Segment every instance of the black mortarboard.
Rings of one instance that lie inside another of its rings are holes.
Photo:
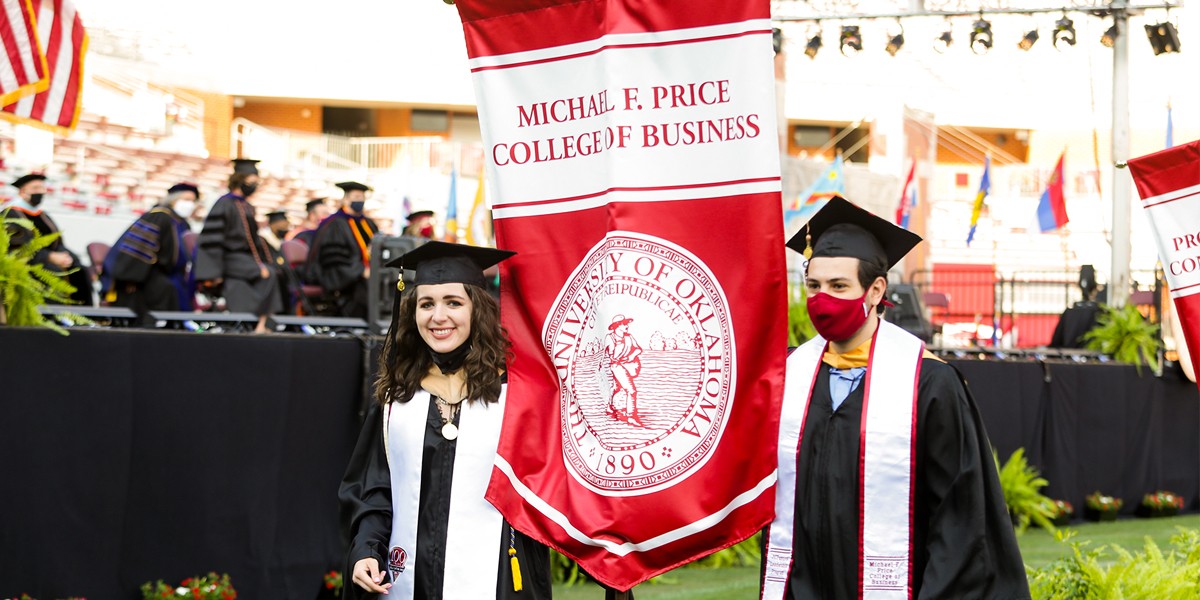
[[[811,247],[811,257],[850,257],[885,264],[889,270],[921,241],[921,237],[865,210],[840,197],[832,197],[787,243],[787,247],[804,255],[806,248]]]
[[[198,200],[200,196],[198,187],[192,183],[181,182],[170,187],[167,191],[168,194],[173,194],[175,193],[189,191],[196,195]]]
[[[286,221],[287,219],[287,215],[285,211],[274,211],[267,214],[268,223],[273,223],[281,220]]]
[[[435,213],[431,210],[419,210],[421,211],[416,211],[409,214],[405,219],[410,223],[415,220],[424,217],[432,217]]]
[[[348,181],[334,184],[344,192],[357,191],[362,191],[364,192],[371,191],[370,187],[360,183],[352,181]]]
[[[326,198],[317,198],[309,201],[305,203],[305,207],[307,212],[311,212],[318,206],[325,204]]]
[[[18,189],[33,181],[43,181],[47,179],[45,175],[37,173],[31,173],[20,177],[11,184]]]
[[[234,173],[237,174],[255,175],[260,174],[256,165],[260,160],[245,159],[243,158],[238,158],[231,161],[234,167]]]
[[[453,283],[470,284],[483,287],[485,283],[484,270],[516,254],[515,252],[484,247],[479,247],[435,241],[430,241],[389,262],[385,266],[393,268],[416,270],[414,285]]]

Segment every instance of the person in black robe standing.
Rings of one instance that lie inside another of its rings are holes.
[[[809,314],[820,336],[795,350],[788,358],[780,435],[781,454],[797,457],[781,463],[775,518],[767,532],[764,559],[764,600],[870,597],[875,590],[892,590],[912,598],[1026,599],[1030,597],[1022,560],[979,412],[964,380],[954,368],[927,352],[918,339],[879,318],[886,303],[887,273],[921,238],[838,198],[833,198],[787,245],[809,257],[805,275]],[[889,480],[881,466],[903,465]]]
[[[211,290],[220,290],[226,301],[226,308],[232,312],[248,312],[259,316],[256,332],[266,332],[266,316],[282,311],[282,302],[270,247],[257,233],[258,228],[254,207],[247,201],[257,189],[259,182],[257,160],[234,159],[234,171],[229,180],[229,193],[218,199],[209,212],[199,236],[194,268],[195,278],[201,287]]]
[[[145,322],[150,311],[192,311],[192,291],[188,281],[187,270],[190,260],[182,241],[184,235],[190,230],[186,217],[192,213],[199,199],[199,189],[190,183],[180,183],[170,187],[164,201],[140,217],[118,240],[104,260],[100,288],[111,305],[131,308]]]
[[[321,286],[332,298],[338,317],[365,318],[367,314],[368,287],[367,282],[370,276],[370,243],[379,230],[373,220],[363,214],[368,186],[355,182],[343,182],[336,185],[344,191],[341,209],[323,222],[315,233],[307,264],[307,280]]]
[[[51,272],[66,273],[66,281],[75,288],[70,297],[74,304],[89,306],[95,305],[91,277],[78,257],[68,249],[61,236],[48,247],[39,250],[32,259],[32,264],[39,264]],[[61,231],[49,215],[40,207],[46,192],[45,175],[32,173],[19,178],[11,184],[18,189],[18,197],[0,207],[0,213],[7,211],[8,218],[28,220],[34,227],[37,234],[45,235]],[[34,232],[21,227],[9,226],[13,249],[22,246],[35,236]]]
[[[415,283],[396,297],[393,319],[382,349],[372,402],[339,492],[343,521],[349,537],[347,598],[363,598],[385,593],[400,600],[454,598],[538,599],[551,597],[548,548],[513,529],[483,496],[494,462],[507,386],[503,378],[509,342],[500,324],[498,303],[483,289],[484,269],[512,256],[513,252],[432,241],[392,261],[388,266],[416,270]]]

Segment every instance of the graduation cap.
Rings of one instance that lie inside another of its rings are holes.
[[[170,187],[167,191],[168,195],[183,192],[191,192],[196,195],[197,199],[199,199],[200,195],[198,187],[192,183],[181,182]]]
[[[318,206],[325,204],[326,198],[317,198],[309,201],[305,203],[305,207],[307,212],[312,212]]]
[[[401,269],[401,277],[397,285],[398,290],[404,290],[403,269],[416,269],[415,285],[454,283],[472,284],[483,288],[485,283],[484,270],[516,254],[512,251],[435,241],[430,241],[389,262],[384,266]]]
[[[373,190],[370,187],[360,183],[352,181],[348,181],[334,184],[344,192],[359,191],[367,192]]]
[[[33,181],[43,181],[47,179],[45,175],[38,173],[30,173],[22,176],[14,181],[10,184],[19,189]]]
[[[885,265],[888,270],[897,263],[914,247],[922,241],[921,237],[865,210],[840,197],[835,196],[810,219],[801,230],[787,242],[787,247],[810,258],[819,257],[850,257]]]
[[[416,211],[409,214],[405,219],[410,223],[417,219],[425,217],[431,217],[435,215],[434,211],[430,210],[419,210],[421,211]]]
[[[234,167],[234,174],[256,175],[260,174],[256,164],[262,161],[258,160],[238,158],[231,161]]]
[[[280,221],[287,221],[287,216],[285,211],[274,211],[267,214],[268,223],[272,223]]]

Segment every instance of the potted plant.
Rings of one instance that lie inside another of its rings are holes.
[[[331,570],[323,576],[323,586],[317,600],[332,599],[340,598],[344,582],[341,572],[337,570]]]
[[[1052,500],[1051,515],[1051,522],[1057,527],[1062,527],[1068,525],[1075,512],[1073,506],[1068,502],[1064,500]]]
[[[142,596],[143,600],[161,600],[176,599],[199,600],[233,600],[237,599],[237,593],[232,585],[229,574],[218,574],[213,571],[202,577],[194,577],[183,580],[178,587],[173,588],[160,580],[144,583],[141,587]]]
[[[1085,516],[1088,520],[1101,522],[1110,521],[1115,521],[1118,513],[1123,504],[1123,500],[1119,498],[1115,498],[1096,491],[1085,497]]]
[[[65,335],[66,331],[52,320],[43,316],[38,309],[45,303],[70,303],[70,295],[76,290],[65,280],[64,273],[53,272],[39,264],[31,263],[35,255],[55,242],[61,236],[58,232],[42,235],[27,220],[10,218],[6,210],[0,213],[0,301],[0,325],[25,326],[45,326]],[[12,248],[12,233],[22,228],[29,230],[30,239],[18,248]],[[63,315],[75,321],[82,319],[76,315]]]
[[[1097,325],[1084,335],[1087,349],[1098,350],[1113,357],[1116,361],[1134,364],[1140,374],[1142,365],[1149,365],[1157,373],[1160,368],[1158,353],[1162,346],[1158,334],[1159,326],[1148,322],[1131,303],[1117,309],[1107,305],[1101,305],[1102,312],[1097,316]]]
[[[1175,516],[1183,506],[1184,502],[1182,497],[1172,492],[1160,490],[1153,493],[1144,495],[1138,510],[1138,515],[1151,518]]]
[[[1037,468],[1029,464],[1025,457],[1023,448],[1018,448],[1002,466],[999,463],[997,453],[993,450],[1003,495],[1014,526],[1018,533],[1022,533],[1031,524],[1050,530],[1055,529],[1052,520],[1053,502],[1039,491],[1048,484],[1047,480],[1041,477]]]

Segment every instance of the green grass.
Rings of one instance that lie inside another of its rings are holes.
[[[743,598],[758,598],[758,566],[717,569],[678,569],[663,576],[660,581],[642,584],[635,589],[636,600],[723,600]],[[1155,519],[1125,519],[1111,523],[1077,523],[1068,528],[1077,532],[1075,540],[1090,540],[1093,547],[1110,544],[1120,545],[1128,550],[1141,550],[1145,537],[1149,536],[1161,547],[1166,548],[1177,527],[1200,529],[1200,514],[1179,517]],[[1025,564],[1035,567],[1044,566],[1069,550],[1067,546],[1058,542],[1047,531],[1030,529],[1018,538]],[[597,585],[589,584],[570,587],[555,586],[553,592],[555,600],[603,600],[603,592]]]

